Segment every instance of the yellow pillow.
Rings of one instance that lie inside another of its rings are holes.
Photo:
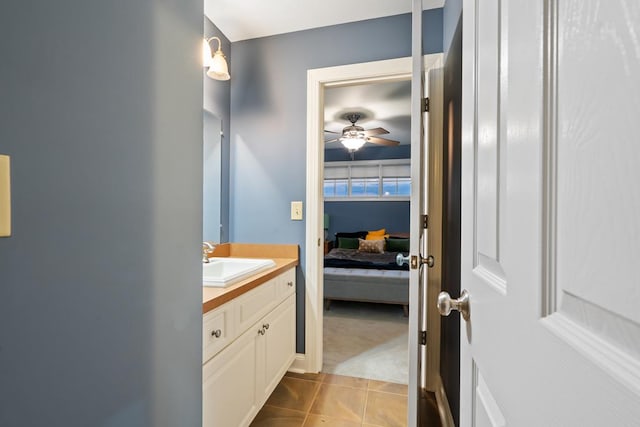
[[[385,238],[385,233],[386,229],[383,229],[385,228],[377,230],[369,231],[365,238],[365,240],[380,240]]]
[[[380,235],[373,235],[370,233],[369,232],[365,238],[365,240],[384,240],[390,236],[388,234]]]

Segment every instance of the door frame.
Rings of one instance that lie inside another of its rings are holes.
[[[324,231],[323,226],[324,204],[323,200],[324,158],[324,140],[323,136],[324,120],[324,89],[328,88],[370,83],[389,82],[412,79],[412,57],[392,59],[307,70],[307,125],[306,194],[305,257],[305,354],[298,354],[290,370],[297,372],[318,372],[322,369],[323,349],[323,281]],[[442,63],[443,53],[423,55],[424,70],[428,70]],[[410,372],[410,379],[412,374],[417,378],[417,373]]]

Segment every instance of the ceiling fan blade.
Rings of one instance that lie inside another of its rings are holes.
[[[339,140],[339,138],[334,138],[336,139],[333,139],[325,141],[325,143],[329,143],[338,142]]]
[[[388,146],[396,146],[400,144],[400,143],[401,142],[373,136],[371,137],[367,137],[367,142],[370,142],[376,144]]]
[[[341,134],[343,132],[338,132],[330,131],[325,129],[324,132],[327,133],[337,134]]]
[[[387,134],[390,132],[385,129],[380,127],[376,128],[370,129],[364,131],[365,136],[372,136],[376,135]]]

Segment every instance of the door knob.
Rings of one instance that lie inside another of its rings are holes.
[[[460,298],[456,299],[451,299],[449,293],[444,291],[438,295],[437,306],[439,313],[443,316],[448,316],[452,310],[456,310],[460,312],[464,320],[468,321],[470,317],[470,309],[469,294],[465,289],[460,293]]]
[[[408,256],[403,256],[402,253],[398,253],[396,257],[396,263],[398,266],[402,266],[406,263],[407,264],[409,263],[410,257]]]

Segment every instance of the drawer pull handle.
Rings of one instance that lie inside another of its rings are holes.
[[[294,282],[290,281],[288,283],[287,281],[287,285],[290,287],[293,287],[293,283]]]
[[[259,329],[258,332],[258,334],[262,335],[266,334],[265,333],[264,327],[263,329]]]
[[[218,338],[220,337],[222,333],[220,329],[216,329],[218,330],[215,330],[211,332],[211,336],[216,337],[214,338]]]
[[[263,324],[263,329],[267,329],[268,330],[270,326],[269,323],[265,323],[267,324]]]

